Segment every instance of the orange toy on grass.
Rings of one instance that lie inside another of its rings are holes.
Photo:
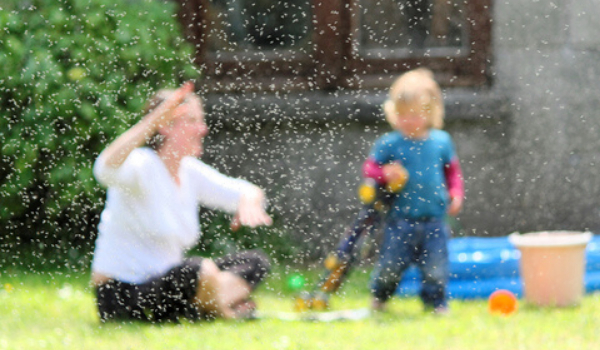
[[[489,312],[494,314],[509,315],[517,311],[518,305],[516,296],[511,292],[507,290],[497,290],[491,294],[488,300],[488,306]]]

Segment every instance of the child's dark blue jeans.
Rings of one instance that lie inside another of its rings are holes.
[[[431,219],[417,220],[388,217],[386,221],[385,236],[380,252],[379,260],[372,275],[371,290],[375,298],[383,302],[387,301],[396,290],[404,271],[414,262],[422,274],[423,282],[420,296],[426,307],[438,308],[447,306],[446,295],[446,287],[449,275],[448,241],[450,233],[447,224],[441,219]]]

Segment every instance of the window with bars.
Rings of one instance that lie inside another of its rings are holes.
[[[181,5],[180,18],[188,38],[196,47],[196,62],[204,71],[204,86],[212,92],[268,90],[273,91],[290,91],[324,89],[386,88],[399,73],[424,65],[433,70],[441,84],[447,86],[483,86],[489,84],[489,69],[491,58],[491,23],[491,0],[468,1],[464,0],[178,0]]]

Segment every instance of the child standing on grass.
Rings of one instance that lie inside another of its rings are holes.
[[[450,135],[441,129],[443,125],[444,110],[441,91],[430,70],[420,68],[403,74],[392,85],[389,98],[384,105],[385,117],[394,130],[380,137],[375,143],[363,168],[364,177],[372,178],[382,185],[401,181],[408,171],[408,182],[395,199],[385,219],[385,235],[378,262],[372,276],[371,291],[373,295],[372,309],[383,310],[386,303],[396,290],[403,273],[414,262],[422,273],[423,282],[420,296],[426,308],[438,313],[447,313],[446,291],[449,269],[447,245],[450,233],[444,220],[446,215],[457,215],[462,207],[464,191],[461,170]]]

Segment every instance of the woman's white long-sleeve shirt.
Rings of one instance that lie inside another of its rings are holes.
[[[137,148],[129,155],[124,163],[116,169],[107,166],[102,153],[94,163],[94,175],[99,182],[108,188],[105,207],[102,213],[92,266],[92,270],[124,282],[141,283],[152,277],[161,275],[182,262],[186,251],[194,245],[200,237],[199,214],[199,205],[232,213],[236,211],[242,192],[251,189],[253,185],[246,181],[228,177],[193,157],[182,158],[179,170],[179,186],[173,179],[163,162],[154,151],[148,148]]]

